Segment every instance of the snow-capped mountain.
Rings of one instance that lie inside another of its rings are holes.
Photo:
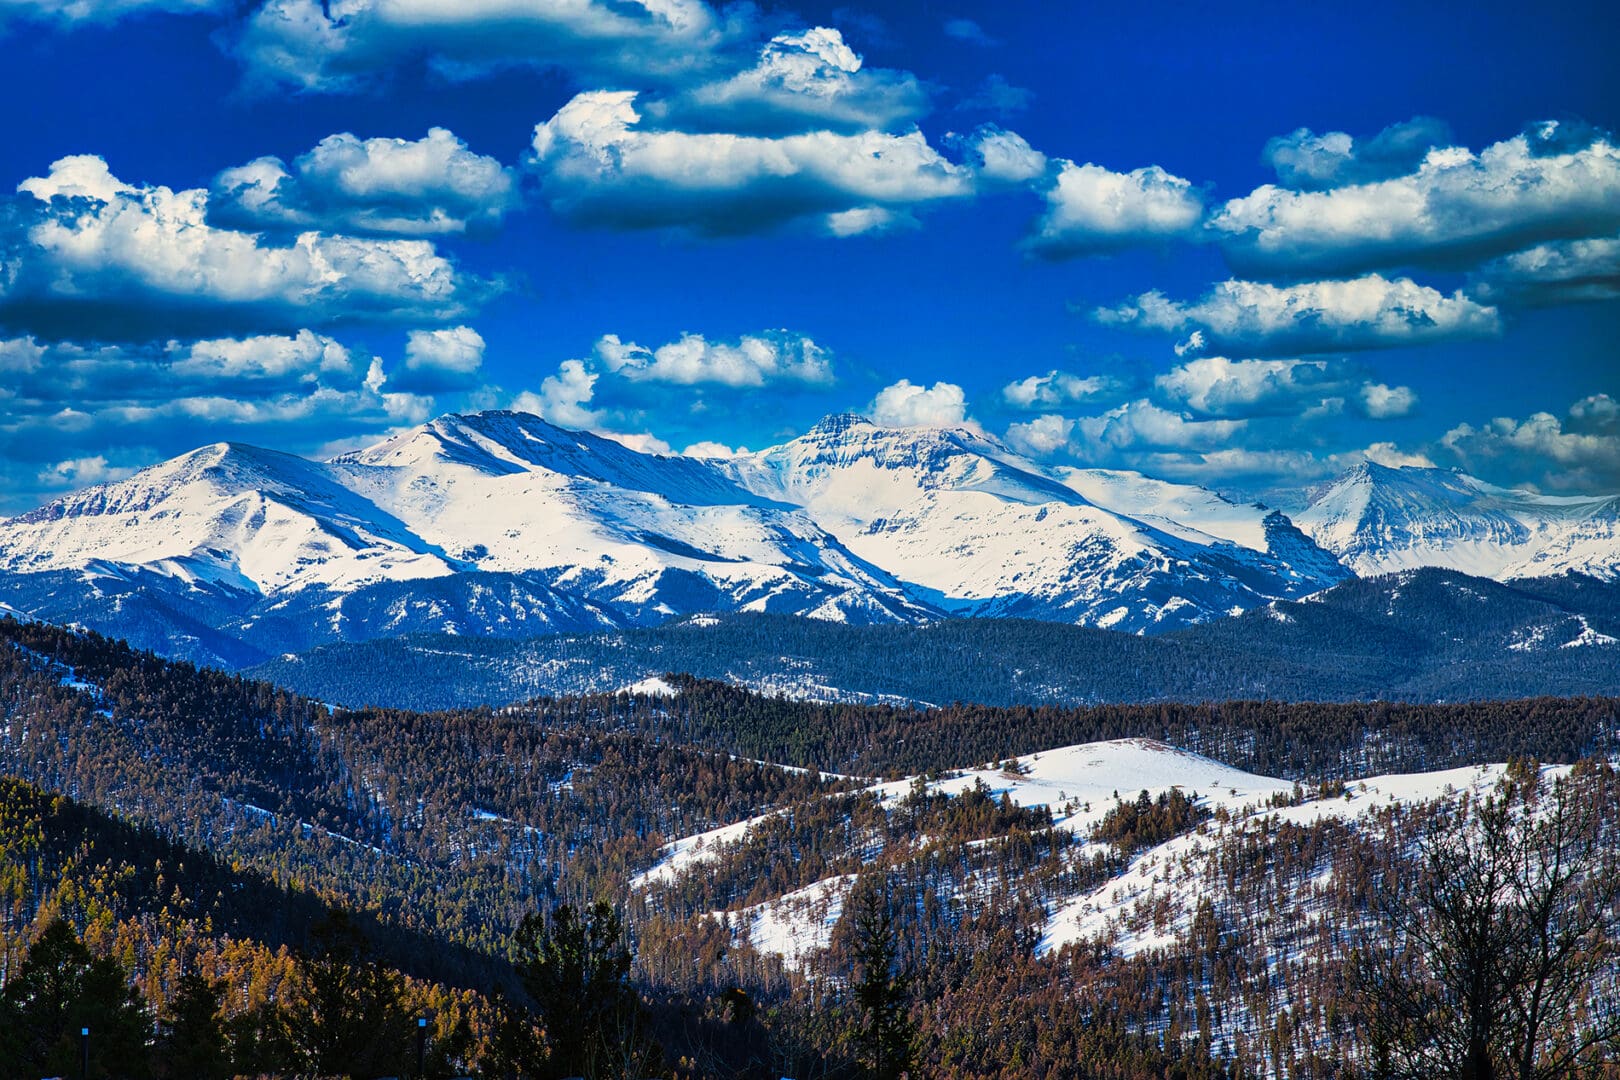
[[[700,461],[637,453],[609,439],[564,430],[522,413],[444,417],[364,451],[322,463],[234,444],[215,444],[145,470],[126,480],[78,492],[0,524],[0,568],[8,601],[20,609],[71,619],[200,659],[232,663],[321,643],[428,630],[521,635],[645,624],[698,611],[773,611],[852,621],[925,619],[934,613],[887,575],[854,556],[799,509],[757,498]],[[232,639],[251,645],[245,655],[227,646]]]
[[[1212,493],[1136,478],[1139,487],[1153,494],[1140,518],[1120,487],[1105,508],[1074,482],[1016,455],[999,442],[966,428],[885,428],[860,417],[835,415],[785,445],[719,463],[744,487],[763,497],[800,506],[858,555],[909,584],[930,602],[954,613],[1031,617],[1133,631],[1167,628],[1221,617],[1273,599],[1313,593],[1349,576],[1336,560],[1295,530],[1283,515],[1234,506]]]
[[[215,444],[0,523],[0,598],[21,610],[84,623],[199,660],[235,664],[323,643],[429,630],[510,636],[646,625],[689,612],[764,611],[852,622],[922,622],[943,613],[1036,617],[1134,631],[1170,629],[1318,591],[1349,573],[1275,511],[1231,504],[1208,492],[1128,474],[1046,470],[971,429],[885,429],[859,417],[832,417],[784,446],[725,462],[645,454],[606,438],[559,428],[528,414],[492,412],[440,418],[362,451],[321,462],[235,444]]]
[[[124,481],[71,494],[0,525],[0,564],[12,573],[35,573],[112,566],[139,567],[183,581],[261,594],[318,585],[344,590],[378,581],[438,577],[460,568],[378,507],[341,485],[330,467],[290,455],[237,444],[219,442],[142,471]]]
[[[1358,465],[1316,493],[1307,509],[1293,516],[1297,526],[1362,576],[1434,565],[1501,580],[1580,573],[1608,580],[1620,575],[1620,496],[1581,497],[1553,496],[1496,487],[1456,471],[1415,467],[1391,468],[1368,462]]]
[[[1236,503],[1204,487],[1160,481],[1132,471],[1059,467],[1055,471],[1065,484],[1099,507],[1133,518],[1185,540],[1211,547],[1225,542],[1276,557],[1304,577],[1334,582],[1348,576],[1337,558],[1303,533],[1284,513],[1260,503]]]
[[[640,453],[608,438],[565,430],[523,413],[488,413],[444,418],[328,465],[341,482],[389,515],[408,521],[415,534],[478,570],[511,573],[538,572],[553,588],[586,596],[637,624],[691,611],[722,610],[776,611],[842,620],[914,620],[930,613],[910,599],[898,582],[853,556],[798,508],[754,497],[701,460]]]

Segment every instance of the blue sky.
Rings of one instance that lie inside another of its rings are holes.
[[[329,455],[447,411],[513,406],[668,452],[723,453],[791,438],[827,412],[857,410],[894,424],[974,424],[1044,462],[1128,468],[1280,501],[1361,459],[1462,468],[1496,482],[1572,492],[1620,490],[1620,69],[1610,55],[1620,27],[1613,5],[1296,5],[810,4],[719,7],[689,0],[166,0],[0,0],[0,89],[12,103],[0,171],[0,513],[221,438]]]

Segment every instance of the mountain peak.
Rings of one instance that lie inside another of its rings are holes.
[[[1339,482],[1352,481],[1373,480],[1386,474],[1391,475],[1395,473],[1395,469],[1380,464],[1371,460],[1363,460],[1350,467],[1338,477]]]
[[[826,415],[810,428],[807,434],[816,435],[840,435],[857,428],[876,426],[870,418],[860,414],[847,412]]]
[[[561,447],[568,453],[577,452],[583,443],[599,441],[593,436],[560,428],[535,415],[505,410],[493,410],[475,413],[443,415],[367,448],[333,458],[333,464],[350,465],[419,467],[432,460],[450,461],[494,475],[523,472],[544,463],[550,453]]]
[[[1616,520],[1603,497],[1547,497],[1531,491],[1500,488],[1455,469],[1415,466],[1395,468],[1364,461],[1312,493],[1309,507],[1293,518],[1302,530],[1362,575],[1437,566],[1485,577],[1545,576],[1569,569],[1606,578],[1615,575]]]
[[[1483,487],[1485,483],[1457,468],[1445,468],[1429,465],[1387,465],[1371,460],[1363,460],[1345,470],[1325,486],[1330,487],[1353,482],[1392,483],[1439,483],[1449,485],[1462,484],[1472,487]]]

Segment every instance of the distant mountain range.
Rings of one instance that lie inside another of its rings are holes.
[[[1610,580],[1620,574],[1620,495],[1589,497],[1553,496],[1496,487],[1458,472],[1429,468],[1390,468],[1369,462],[1356,466],[1314,495],[1308,508],[1295,516],[1295,524],[1361,576],[1435,565],[1500,580],[1576,573]]]
[[[770,615],[694,616],[655,627],[607,633],[554,635],[523,641],[429,635],[330,645],[302,654],[277,657],[248,673],[334,704],[426,709],[512,702],[540,696],[617,691],[662,692],[665,673],[685,673],[800,699],[941,706],[961,701],[995,706],[1263,699],[1294,701],[1452,701],[1611,693],[1620,682],[1620,584],[1585,578],[1536,579],[1505,585],[1444,570],[1429,569],[1341,583],[1302,602],[1277,601],[1243,615],[1148,637],[1024,619],[951,619],[924,625],[849,625]]]
[[[365,450],[322,462],[236,444],[210,445],[114,483],[86,489],[0,523],[0,603],[46,621],[81,623],[170,655],[235,668],[325,644],[429,633],[516,638],[649,627],[694,614],[760,613],[805,616],[834,623],[919,625],[948,617],[1018,617],[1138,633],[1171,632],[1318,593],[1357,574],[1440,564],[1496,578],[1576,572],[1603,581],[1620,573],[1620,499],[1559,499],[1497,489],[1453,472],[1360,466],[1328,487],[1295,519],[1263,506],[1235,504],[1208,490],[1117,471],[1045,468],[972,429],[883,428],[857,416],[832,416],[785,445],[727,460],[642,454],[608,438],[562,429],[527,414],[492,412],[441,418]]]

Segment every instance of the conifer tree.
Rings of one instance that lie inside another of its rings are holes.
[[[191,1080],[214,1080],[232,1075],[226,1038],[221,1019],[223,987],[193,970],[181,975],[176,992],[167,1009],[157,1051],[160,1075]]]
[[[858,1027],[855,1036],[857,1055],[865,1075],[873,1080],[895,1080],[912,1075],[915,1068],[914,1028],[908,1016],[909,996],[906,979],[899,973],[893,919],[887,895],[872,884],[859,889],[854,897],[855,977],[852,986],[852,1001],[857,1011]]]
[[[412,1027],[403,1006],[403,985],[399,974],[374,957],[361,931],[343,911],[336,911],[315,930],[315,953],[301,959],[302,993],[288,1013],[290,1037],[307,1067],[320,1075],[373,1075],[401,1071],[412,1051]]]
[[[58,918],[50,922],[31,947],[17,973],[0,994],[0,1058],[16,1076],[79,1075],[81,1063],[81,1030],[90,1029],[91,1077],[146,1077],[147,1072],[149,1017],[144,1001],[130,983],[126,970],[112,957],[93,958],[68,921]]]
[[[628,979],[633,957],[625,941],[622,921],[609,903],[598,902],[582,912],[567,903],[556,908],[549,919],[530,913],[517,932],[520,979],[539,1011],[545,1032],[548,1072],[555,1077],[583,1076],[589,1080],[637,1074],[655,1054],[646,1037],[642,1003]]]

